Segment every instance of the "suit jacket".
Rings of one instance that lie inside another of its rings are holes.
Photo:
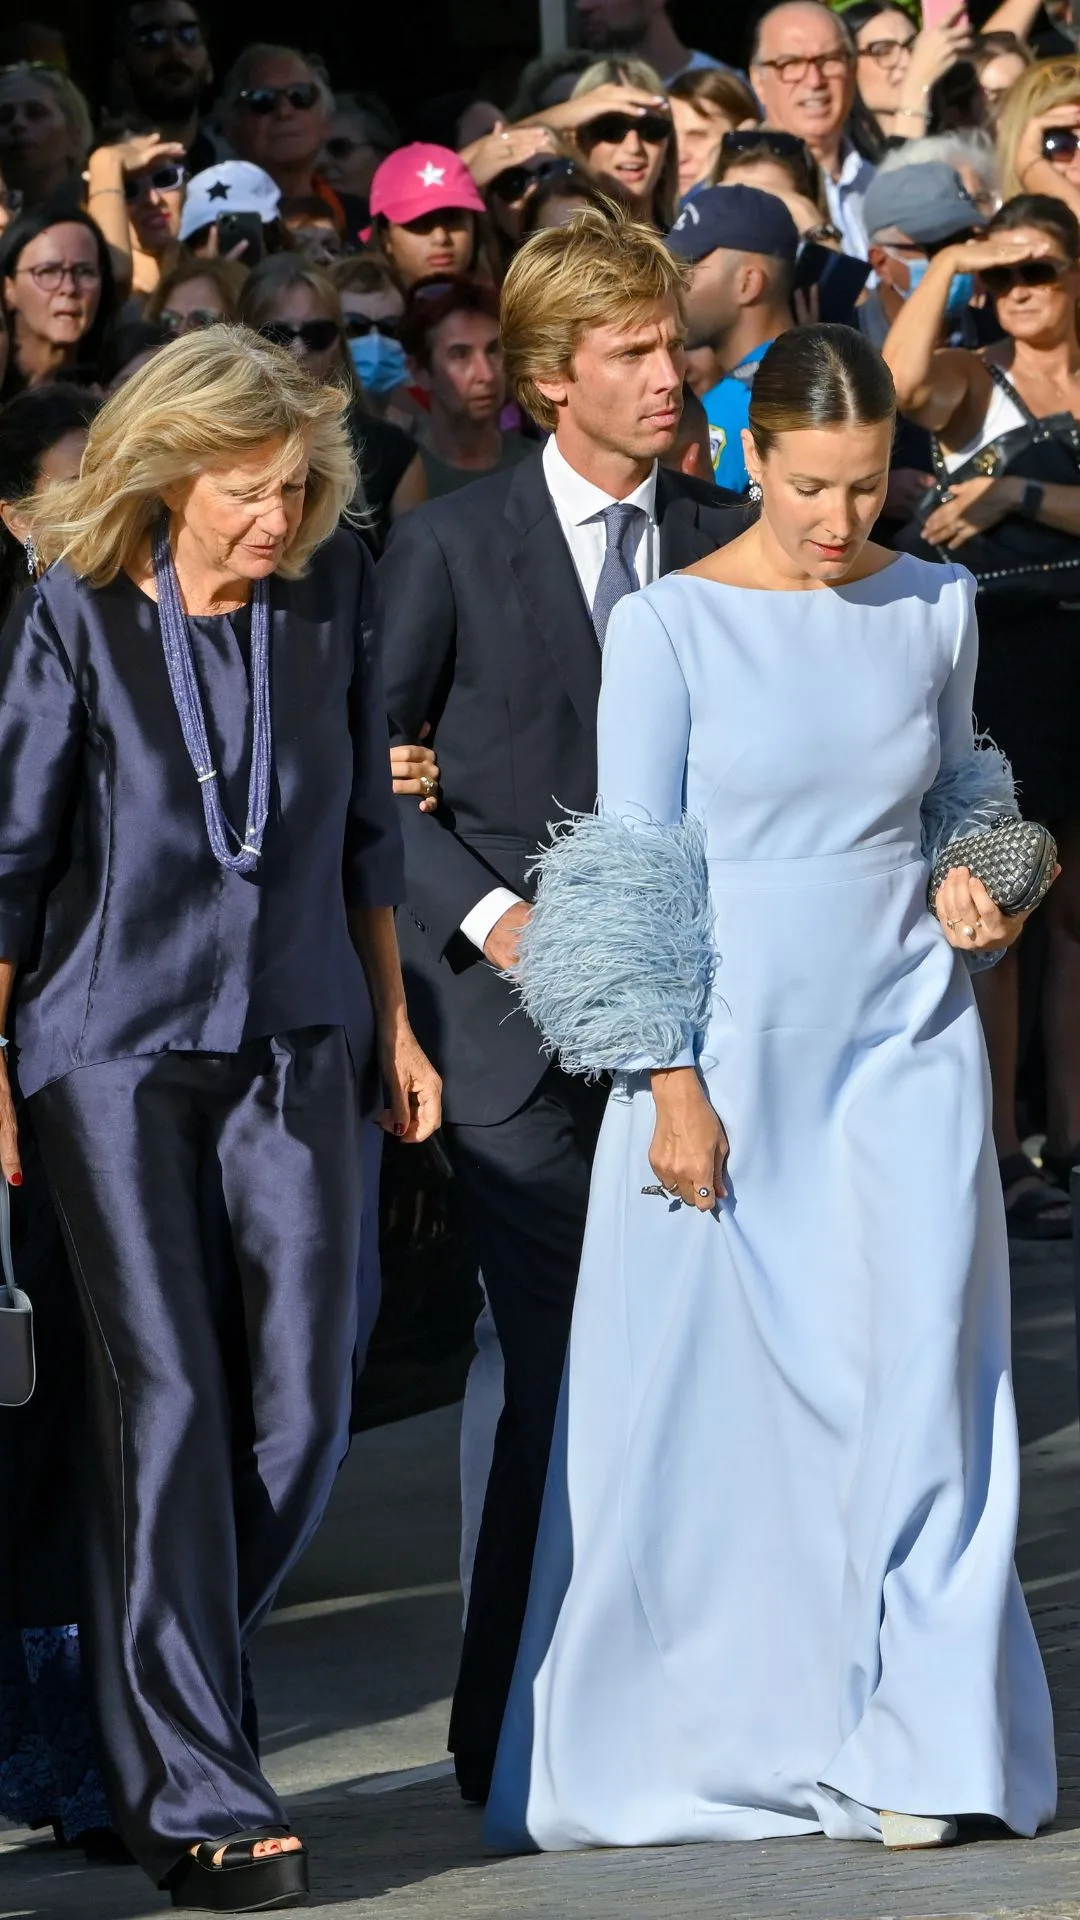
[[[413,1024],[444,1078],[445,1111],[449,1120],[492,1125],[519,1109],[548,1066],[538,1031],[515,1006],[509,987],[459,929],[467,912],[500,883],[531,898],[528,870],[561,811],[593,809],[596,796],[596,717],[602,655],[568,547],[553,508],[539,453],[512,470],[488,476],[456,494],[426,504],[396,522],[377,572],[382,602],[383,664],[393,737],[415,741],[425,721],[433,727],[441,772],[442,800],[438,814],[422,815],[414,798],[399,803],[406,850],[406,905],[397,916]],[[660,468],[656,496],[661,573],[684,568],[733,538],[746,524],[745,508],[712,486]]]

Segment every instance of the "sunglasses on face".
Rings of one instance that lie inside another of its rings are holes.
[[[392,318],[372,318],[360,313],[344,315],[344,331],[348,339],[364,338],[374,333],[396,341],[400,335],[400,320]]]
[[[159,316],[159,322],[171,332],[178,334],[199,330],[218,324],[223,318],[222,314],[213,310],[197,308],[184,313],[177,310],[167,308],[162,310]]]
[[[247,111],[258,116],[265,116],[273,112],[279,100],[285,99],[295,111],[308,111],[314,106],[318,98],[318,88],[314,82],[302,82],[280,87],[264,86],[241,90],[238,96],[238,103]]]
[[[619,145],[633,133],[637,133],[643,142],[657,144],[665,142],[672,134],[672,124],[669,118],[660,114],[646,112],[640,115],[634,115],[611,112],[602,114],[578,129],[577,139],[582,146],[589,148],[601,143]]]
[[[370,141],[363,139],[357,139],[344,135],[335,135],[328,138],[325,143],[325,151],[332,159],[345,161],[353,154],[360,151],[367,151],[380,153],[384,151]]]
[[[294,342],[299,341],[305,350],[312,353],[320,353],[328,350],[339,340],[339,328],[333,319],[311,321],[296,325],[283,322],[271,322],[258,327],[257,332],[268,342],[291,350]]]
[[[552,179],[569,177],[574,171],[574,163],[567,159],[557,158],[542,162],[534,167],[523,165],[506,168],[489,183],[489,191],[506,204],[512,204],[522,199],[530,188]]]
[[[1018,286],[1029,287],[1048,286],[1057,283],[1071,270],[1071,263],[1052,259],[1039,259],[981,269],[980,277],[988,291],[996,297],[1006,294]]]
[[[127,203],[134,203],[151,191],[165,192],[178,190],[184,186],[187,177],[185,169],[177,163],[167,163],[149,172],[125,176],[123,190]]]
[[[1043,156],[1053,162],[1064,165],[1072,161],[1080,148],[1080,132],[1073,128],[1049,128],[1043,132],[1042,147]]]
[[[203,31],[199,22],[184,22],[173,25],[148,26],[133,30],[129,36],[129,43],[147,51],[161,51],[172,42],[190,50],[203,44]]]

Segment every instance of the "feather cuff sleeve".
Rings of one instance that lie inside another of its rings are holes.
[[[951,841],[967,835],[991,829],[1002,817],[1015,818],[1020,815],[1010,763],[987,735],[975,740],[967,757],[942,767],[922,803],[922,850],[932,867]]]
[[[519,963],[510,975],[520,1003],[568,1072],[593,1076],[608,1070],[635,1071],[689,1062],[708,1024],[715,959],[704,827],[687,816],[678,825],[630,824],[617,816],[579,815],[559,827],[534,868],[539,877],[534,912],[522,939]]]

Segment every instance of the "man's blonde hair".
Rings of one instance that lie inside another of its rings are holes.
[[[603,326],[632,327],[660,302],[674,298],[681,306],[689,272],[651,227],[632,220],[612,202],[607,212],[583,208],[566,227],[539,231],[531,236],[512,261],[502,288],[501,329],[506,376],[518,401],[544,429],[555,430],[558,408],[539,391],[536,381],[570,375],[575,354],[586,329]]]
[[[307,455],[308,477],[301,524],[278,569],[284,578],[299,578],[316,548],[333,533],[356,488],[356,465],[343,416],[349,395],[332,385],[318,385],[287,352],[236,326],[216,325],[166,345],[108,401],[93,421],[78,477],[48,484],[33,503],[34,541],[46,563],[61,560],[94,585],[106,585],[135,562],[162,510],[165,491],[265,446],[275,445],[266,478],[288,473]]]

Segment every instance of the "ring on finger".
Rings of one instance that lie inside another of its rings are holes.
[[[429,775],[421,775],[419,781],[419,783],[422,794],[426,797],[432,797],[438,792],[438,781],[433,777]]]
[[[699,1198],[706,1199],[710,1197],[712,1193],[712,1189],[704,1185],[697,1190]]]

